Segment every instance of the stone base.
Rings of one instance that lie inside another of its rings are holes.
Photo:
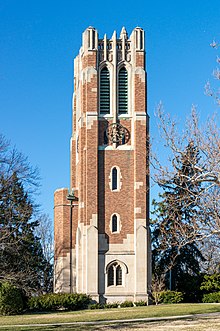
[[[135,302],[142,301],[146,301],[148,305],[149,299],[149,298],[148,294],[134,295],[135,294],[121,295],[113,295],[105,294],[99,296],[99,301],[96,301],[102,304],[109,303],[121,303],[125,301],[130,301]]]

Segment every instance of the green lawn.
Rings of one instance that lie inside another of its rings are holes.
[[[126,319],[134,319],[152,317],[159,317],[183,315],[199,314],[203,313],[220,312],[220,304],[173,304],[171,305],[163,305],[143,307],[123,308],[99,310],[89,310],[70,312],[28,314],[12,316],[0,316],[0,326],[4,326],[4,328],[0,327],[0,330],[12,330],[11,325],[16,325],[41,324],[48,323],[52,326],[46,327],[30,327],[31,326],[15,328],[13,330],[69,330],[95,330],[93,326],[89,327],[89,326],[68,326],[63,327],[53,326],[51,325],[64,322],[65,323],[84,321],[98,321]]]

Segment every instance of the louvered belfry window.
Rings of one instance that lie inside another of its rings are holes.
[[[118,104],[119,114],[124,114],[128,112],[128,74],[126,68],[122,67],[119,71],[118,78]]]
[[[100,112],[101,114],[105,114],[110,113],[110,74],[108,69],[106,68],[108,67],[105,67],[101,70],[100,75]]]

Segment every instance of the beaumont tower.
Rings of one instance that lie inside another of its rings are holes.
[[[151,281],[151,259],[149,225],[148,143],[148,124],[146,87],[145,52],[144,31],[138,27],[134,29],[129,38],[123,27],[118,38],[115,31],[109,40],[105,34],[104,39],[99,39],[98,32],[92,26],[85,30],[82,39],[82,46],[74,62],[74,87],[72,117],[72,135],[70,143],[71,162],[70,171],[70,189],[63,188],[55,191],[54,203],[55,253],[54,290],[58,292],[81,292],[89,294],[98,302],[109,302],[129,300],[135,301],[147,299]]]

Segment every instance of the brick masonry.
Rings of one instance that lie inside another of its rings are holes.
[[[59,284],[59,288],[55,286],[55,291],[68,288],[72,283],[72,290],[85,292],[91,295],[98,301],[119,301],[125,299],[130,299],[134,300],[146,298],[149,290],[151,274],[150,269],[150,241],[148,228],[149,218],[148,202],[149,196],[147,157],[148,116],[146,112],[146,91],[144,37],[144,31],[139,28],[134,29],[129,40],[124,28],[118,40],[115,32],[111,39],[98,39],[97,31],[90,27],[83,33],[83,45],[74,62],[73,130],[71,140],[70,190],[61,188],[54,193],[55,260],[55,284]],[[99,114],[99,68],[104,66],[110,67],[111,79],[111,113],[105,116]],[[123,115],[118,114],[117,107],[117,69],[123,65],[127,68],[129,85],[128,90],[129,109],[127,114]],[[117,144],[106,140],[105,131],[115,121],[126,128],[129,135],[126,142]],[[119,264],[123,270],[123,281],[122,286],[108,286],[107,281],[108,266],[113,262]],[[72,232],[73,280],[63,276],[65,272],[69,276],[70,256],[70,203],[66,197],[74,189],[75,198],[72,209]],[[120,187],[115,192],[111,188],[111,172],[113,167],[117,167],[120,174]],[[118,231],[112,233],[111,220],[113,214],[117,214],[119,219]]]

